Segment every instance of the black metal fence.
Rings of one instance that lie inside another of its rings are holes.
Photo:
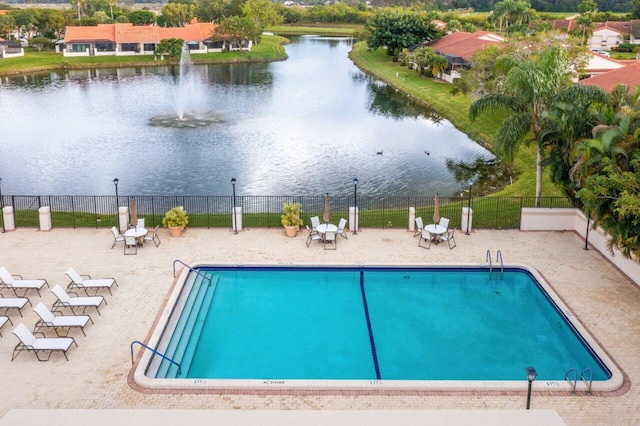
[[[145,225],[150,228],[161,224],[165,212],[174,206],[183,206],[189,217],[189,226],[206,228],[221,227],[232,227],[233,196],[119,196],[117,200],[115,196],[40,196],[2,195],[0,206],[13,206],[15,227],[39,227],[39,207],[50,206],[52,227],[83,228],[93,228],[118,226],[118,206],[130,206],[133,197],[136,201],[138,217],[145,218]],[[460,227],[462,207],[472,206],[472,223],[474,228],[515,229],[520,228],[520,214],[522,207],[535,207],[535,197],[475,197],[471,199],[460,197],[440,197],[440,216],[451,218],[450,227]],[[425,223],[431,223],[434,211],[434,197],[400,197],[358,196],[359,226],[366,228],[396,228],[405,229],[409,227],[409,207],[415,207],[417,217],[422,217]],[[238,196],[235,200],[236,206],[243,208],[243,227],[279,227],[283,202],[297,202],[302,204],[302,218],[306,224],[311,216],[322,216],[324,209],[324,196]],[[331,222],[337,222],[342,217],[349,219],[349,208],[355,205],[353,196],[330,197]],[[544,197],[539,199],[538,207],[555,208],[573,207],[568,199],[561,197]],[[0,214],[0,221],[4,227],[3,218]]]

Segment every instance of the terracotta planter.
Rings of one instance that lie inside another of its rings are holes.
[[[296,236],[298,231],[298,227],[296,226],[284,226],[287,237],[294,237]]]
[[[169,227],[170,232],[171,236],[175,237],[179,237],[181,235],[183,227]]]

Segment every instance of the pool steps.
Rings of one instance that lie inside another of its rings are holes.
[[[217,276],[205,279],[199,274],[191,273],[188,279],[193,284],[185,289],[188,293],[179,317],[172,331],[171,336],[164,352],[166,356],[178,362],[182,367],[180,376],[186,375],[206,317],[218,280]],[[155,375],[158,378],[177,378],[179,368],[163,359]]]

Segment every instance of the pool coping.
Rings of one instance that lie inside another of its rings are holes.
[[[258,394],[263,393],[274,394],[304,393],[321,394],[347,393],[364,394],[432,394],[489,393],[506,394],[527,392],[528,383],[526,380],[518,381],[420,380],[303,380],[293,379],[277,380],[237,379],[159,379],[148,377],[144,374],[153,354],[149,351],[140,351],[130,371],[128,382],[132,388],[141,392],[176,393],[192,392],[199,393],[241,393]],[[630,387],[630,380],[592,334],[572,312],[562,298],[536,269],[528,265],[513,263],[503,267],[525,270],[533,276],[566,318],[610,371],[612,375],[610,379],[603,381],[594,381],[589,393],[587,383],[580,381],[576,382],[575,391],[568,381],[534,381],[531,388],[535,392],[550,392],[568,395],[589,394],[604,396],[615,396],[626,393]],[[182,288],[190,272],[188,268],[183,268],[180,274],[175,278],[160,310],[144,342],[148,346],[157,347]],[[192,267],[229,267],[336,268],[370,267],[375,268],[420,268],[428,269],[445,268],[476,269],[489,266],[472,264],[408,265],[348,265],[226,264],[214,264],[207,262],[194,262]]]

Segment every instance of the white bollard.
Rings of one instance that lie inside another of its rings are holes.
[[[15,224],[14,211],[13,206],[6,206],[2,209],[4,228],[7,231],[11,231],[15,230]]]
[[[49,206],[43,206],[38,209],[39,213],[39,222],[41,231],[50,231],[52,228],[51,211]]]
[[[119,224],[119,229],[120,233],[124,233],[128,228],[129,222],[129,214],[128,207],[126,206],[121,206],[118,208]]]
[[[462,207],[461,216],[461,232],[465,233],[473,231],[472,230],[472,221],[473,209],[469,209],[468,207]],[[467,226],[468,223],[468,228]]]
[[[233,208],[232,219],[232,226],[234,230],[234,231],[238,232],[242,230],[243,225],[242,214],[242,207],[238,206]]]
[[[349,228],[351,232],[357,231],[358,230],[359,212],[359,208],[353,207],[349,207]]]
[[[409,213],[408,222],[409,228],[408,226],[409,231],[414,232],[415,232],[415,220],[416,216],[415,207],[409,207]]]

